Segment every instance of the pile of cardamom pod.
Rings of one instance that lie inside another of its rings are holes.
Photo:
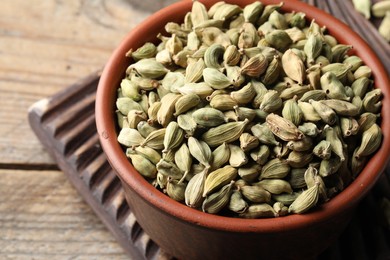
[[[242,7],[224,2],[215,3],[209,10],[200,2],[194,0],[191,12],[187,13],[182,24],[171,22],[165,25],[166,35],[156,35],[156,44],[148,42],[136,50],[131,50],[125,55],[133,59],[120,85],[116,103],[118,124],[120,128],[118,139],[135,169],[153,185],[173,199],[209,213],[246,218],[274,217],[294,213],[304,213],[316,205],[327,201],[345,188],[360,172],[369,158],[381,145],[382,133],[379,126],[382,92],[374,87],[370,69],[359,57],[349,54],[353,46],[341,44],[314,21],[306,21],[305,14],[300,12],[284,13],[280,10],[283,4],[266,6],[259,2]]]

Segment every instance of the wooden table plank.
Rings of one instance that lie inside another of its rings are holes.
[[[27,2],[23,0],[1,0],[0,5],[0,134],[0,164],[3,168],[27,163],[46,166],[56,164],[45,151],[28,126],[26,116],[29,106],[40,99],[51,95],[68,86],[77,80],[101,68],[105,63],[114,49],[128,32],[150,14],[151,10],[135,8],[133,4],[138,1],[121,0],[107,1],[100,0],[94,1],[71,0],[67,1],[57,0],[44,1],[34,0]],[[156,5],[158,7],[174,1],[166,0]]]
[[[123,250],[101,222],[68,181],[61,171],[30,171],[0,170],[0,259],[105,259],[109,258],[118,259],[127,259]]]

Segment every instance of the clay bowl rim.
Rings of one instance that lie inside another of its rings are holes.
[[[365,195],[378,179],[387,164],[390,150],[390,111],[388,96],[390,95],[388,75],[380,61],[365,41],[345,24],[328,14],[314,7],[298,1],[285,1],[282,10],[289,12],[294,10],[304,12],[309,20],[313,18],[321,25],[326,25],[330,34],[343,43],[353,44],[355,53],[372,69],[376,87],[380,87],[384,96],[383,101],[381,126],[384,135],[381,147],[369,161],[365,168],[353,182],[339,194],[314,210],[302,215],[294,214],[277,218],[247,219],[227,217],[205,213],[173,200],[152,186],[133,168],[116,139],[117,135],[114,112],[115,96],[119,81],[123,76],[129,61],[125,59],[124,55],[130,47],[136,48],[142,45],[145,41],[150,40],[160,31],[161,24],[180,18],[184,17],[185,12],[190,10],[191,1],[180,1],[153,14],[129,33],[114,52],[103,70],[97,90],[96,103],[96,120],[98,133],[102,147],[111,165],[121,180],[152,206],[180,220],[211,229],[238,232],[277,232],[300,229],[320,222],[331,221],[340,214],[351,209]],[[235,3],[242,6],[254,1],[236,1],[225,1]],[[263,0],[263,4],[275,4],[281,1],[269,0]],[[208,7],[216,1],[205,0],[203,1]],[[145,39],[140,42],[136,39]]]

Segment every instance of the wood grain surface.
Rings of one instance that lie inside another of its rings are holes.
[[[31,130],[27,120],[27,111],[32,104],[65,88],[79,79],[103,67],[112,52],[129,30],[146,18],[150,13],[174,1],[171,0],[159,1],[146,1],[141,5],[134,0],[1,0],[0,5],[0,240],[0,259],[128,259],[124,251],[102,223],[71,185]]]

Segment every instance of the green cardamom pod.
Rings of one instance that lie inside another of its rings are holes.
[[[362,134],[362,139],[361,144],[359,148],[356,152],[355,156],[358,158],[365,156],[371,155],[372,154],[380,147],[382,140],[382,133],[381,129],[377,124],[373,124],[369,129],[365,130]]]
[[[250,183],[256,180],[258,177],[261,170],[261,166],[259,164],[255,163],[251,163],[247,165],[238,169],[238,174],[241,178],[242,179]]]
[[[297,54],[296,54],[290,49],[285,52],[284,53],[282,57],[282,66],[284,71],[288,77],[289,77],[300,84],[302,84],[306,77],[306,69],[304,64]]]
[[[318,129],[316,124],[310,122],[306,122],[299,126],[298,125],[298,129],[305,135],[311,137],[316,137],[321,131]]]
[[[294,192],[293,191],[290,184],[286,181],[281,179],[264,179],[256,183],[254,183],[254,185],[258,185],[263,188],[269,192],[273,194],[290,193]]]
[[[231,195],[230,200],[228,206],[229,210],[230,210],[237,213],[241,213],[245,212],[248,207],[248,206],[247,202],[243,199],[240,191],[236,190],[234,190]]]
[[[203,193],[205,181],[207,176],[208,170],[206,167],[202,172],[195,174],[190,180],[187,185],[185,192],[185,202],[189,207],[196,208],[200,207],[202,205],[204,198],[202,195]]]
[[[193,93],[188,94],[184,95],[177,100],[175,104],[175,111],[174,116],[177,116],[188,111],[189,110],[197,106],[201,101],[200,97],[197,95]]]
[[[280,97],[278,92],[274,90],[268,90],[268,92],[264,95],[261,103],[259,107],[262,110],[268,113],[270,113],[276,111],[282,107],[283,103],[281,98]]]
[[[262,143],[268,145],[272,145],[276,146],[280,144],[275,138],[275,137],[268,124],[266,123],[262,123],[264,124],[257,124],[251,127],[251,131],[253,135],[259,139],[260,143]]]
[[[210,194],[216,190],[229,183],[237,177],[237,169],[236,169],[229,165],[228,165],[224,167],[216,170],[208,174],[207,178],[206,178],[204,186],[203,197],[205,197]]]
[[[128,128],[125,128],[121,129],[117,138],[118,142],[123,145],[127,147],[139,146],[144,140],[144,139],[141,135],[136,129]]]
[[[318,201],[319,195],[319,185],[314,185],[301,193],[296,199],[289,207],[288,211],[291,213],[301,214],[307,211],[316,205]]]
[[[199,81],[202,77],[203,75],[203,71],[206,67],[205,63],[203,59],[198,59],[197,61],[189,64],[188,65],[186,68],[185,79],[185,83],[195,83]]]
[[[259,139],[256,137],[248,133],[243,133],[240,137],[239,139],[240,143],[240,148],[245,152],[247,152],[257,147],[258,147],[259,143]]]
[[[165,153],[174,148],[178,147],[182,143],[184,136],[184,132],[179,126],[177,122],[173,121],[168,124],[168,125],[166,129],[163,143],[164,145],[164,150],[161,152]]]
[[[198,82],[200,83],[186,83],[185,85],[178,89],[179,92],[184,95],[189,94],[195,94],[199,96],[201,98],[205,98],[211,94],[212,92],[213,94],[214,89],[210,87],[207,83],[203,82]]]
[[[270,155],[270,150],[268,146],[266,145],[260,145],[258,150],[256,150],[250,153],[251,158],[258,164],[260,165],[264,165],[267,162]]]
[[[304,134],[290,121],[276,114],[271,113],[267,116],[266,121],[270,129],[273,133],[275,135],[285,141],[294,141],[301,140],[304,136]]]
[[[159,78],[165,75],[168,71],[162,64],[158,62],[153,58],[149,58],[147,59],[143,59],[129,66],[129,69],[133,69],[135,70],[143,77],[155,79],[155,78]]]
[[[313,149],[313,154],[322,159],[327,160],[330,158],[332,150],[331,149],[331,144],[330,142],[325,140],[321,140]]]
[[[362,101],[363,101],[363,106],[366,112],[377,113],[380,111],[382,104],[383,103],[379,100],[382,98],[382,93],[380,89],[375,89],[368,92],[367,92]]]
[[[197,139],[193,137],[189,137],[188,140],[188,145],[191,155],[195,158],[202,164],[206,167],[210,167],[210,163],[212,158],[212,153],[209,146],[206,142],[197,140]]]
[[[262,187],[254,185],[255,186],[244,185],[246,186],[241,187],[241,189],[240,190],[243,196],[244,197],[248,200],[252,202],[259,203],[270,203],[271,199],[271,193],[270,193]]]
[[[301,122],[303,118],[303,114],[296,101],[297,97],[295,95],[295,98],[288,100],[285,102],[282,110],[282,117],[290,121],[295,125],[298,126]]]
[[[245,218],[249,218],[253,219],[256,218],[275,217],[277,216],[277,214],[273,208],[273,207],[266,203],[263,203],[259,204],[253,204],[249,206],[247,210],[239,215],[240,217]]]
[[[206,127],[214,127],[222,124],[226,122],[226,119],[224,113],[217,109],[213,108],[201,108],[197,110],[191,115],[197,124]]]
[[[147,146],[154,149],[159,150],[163,149],[164,147],[164,143],[163,145],[165,134],[166,129],[164,128],[151,132],[140,144],[142,146]]]
[[[258,77],[263,74],[266,70],[268,65],[268,60],[260,53],[250,58],[241,68],[241,73],[247,75],[251,77]]]
[[[137,171],[143,176],[147,178],[152,178],[150,179],[156,178],[157,172],[156,166],[151,162],[147,159],[141,155],[137,154],[129,154],[132,164]]]
[[[209,213],[214,214],[218,213],[221,209],[222,210],[229,202],[234,181],[233,181],[229,184],[228,184],[221,188],[221,190],[208,196],[207,196],[202,205],[202,210]]]
[[[201,139],[206,142],[209,146],[214,147],[220,145],[225,142],[229,143],[234,141],[238,139],[243,132],[245,128],[249,121],[250,120],[246,119],[243,121],[235,122],[231,122],[212,128],[211,128],[202,135]]]
[[[168,93],[168,94],[161,98],[161,106],[159,110],[158,109],[157,117],[158,123],[165,127],[167,126],[170,121],[172,121],[173,116],[175,108],[175,104],[177,101],[182,95],[173,93]]]
[[[332,125],[336,123],[337,119],[337,115],[335,111],[330,107],[323,103],[319,101],[310,100],[309,102],[313,107],[314,109],[324,122],[330,125]]]
[[[259,180],[266,179],[280,179],[285,177],[289,174],[290,170],[290,166],[288,164],[286,160],[276,158],[270,160],[265,164],[263,166],[261,170],[261,172],[259,176]]]
[[[245,153],[239,146],[235,145],[229,144],[230,153],[229,164],[234,167],[240,167],[248,163],[248,158]]]
[[[177,201],[184,201],[185,197],[185,191],[187,184],[183,183],[180,183],[180,182],[169,177],[168,178],[168,179],[166,187],[166,192],[169,197]]]

